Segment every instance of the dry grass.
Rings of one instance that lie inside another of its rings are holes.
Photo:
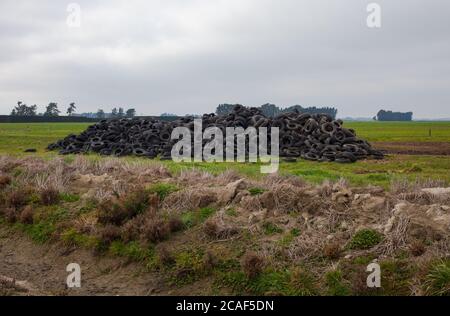
[[[10,176],[6,175],[0,174],[0,190],[2,190],[10,184],[12,180]]]
[[[173,217],[169,219],[168,224],[170,232],[175,233],[173,232],[177,232],[183,230],[184,226],[184,224],[180,218],[176,217]]]
[[[119,227],[109,224],[103,227],[99,228],[98,227],[97,234],[98,238],[105,244],[108,245],[112,243],[113,241],[118,240],[121,238],[121,230]]]
[[[414,240],[410,243],[409,248],[410,252],[414,257],[418,257],[423,255],[426,251],[426,247],[425,245],[422,241],[418,240]]]
[[[42,204],[47,206],[52,205],[59,203],[60,199],[60,193],[56,188],[52,187],[48,187],[46,188],[41,190],[40,195],[40,199]]]
[[[33,224],[33,222],[34,210],[32,206],[28,205],[21,211],[19,218],[19,221],[24,224]]]
[[[331,243],[327,243],[323,248],[323,255],[329,259],[334,260],[335,260],[339,259],[342,253],[342,249],[341,245],[337,242],[329,242]]]
[[[203,225],[203,230],[206,236],[211,239],[215,239],[226,240],[239,233],[238,228],[225,224],[225,223],[222,217],[214,217],[208,219]]]
[[[165,266],[169,266],[174,264],[175,263],[175,259],[171,252],[164,246],[160,246],[157,250],[157,256],[160,264]]]
[[[163,208],[172,212],[178,212],[186,210],[193,210],[204,207],[208,206],[213,203],[217,201],[217,197],[215,191],[209,188],[205,188],[204,184],[200,187],[191,187],[175,192],[171,194],[165,198],[163,204]]]
[[[243,271],[249,279],[252,279],[256,277],[263,271],[265,264],[264,258],[260,256],[256,253],[251,251],[249,251],[242,257],[241,262],[241,267]]]
[[[32,192],[33,191],[29,188],[18,188],[9,192],[9,193],[6,198],[6,205],[13,208],[17,209],[22,207],[26,205],[29,199]]]
[[[167,222],[163,219],[157,216],[151,216],[147,217],[141,228],[141,231],[143,239],[148,241],[154,243],[160,242],[165,240],[169,237],[170,233],[170,228]]]

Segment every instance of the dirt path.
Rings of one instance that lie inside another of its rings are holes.
[[[143,267],[136,264],[128,264],[124,261],[116,258],[98,257],[93,256],[89,251],[68,249],[57,245],[37,245],[21,234],[14,233],[0,224],[0,295],[152,295],[171,294],[170,290],[153,274],[144,272]],[[66,279],[69,273],[65,271],[68,263],[78,263],[81,267],[81,277],[82,287],[78,289],[66,289]]]
[[[450,155],[450,142],[372,142],[373,147],[379,150],[382,150],[390,154],[399,154],[422,155]]]

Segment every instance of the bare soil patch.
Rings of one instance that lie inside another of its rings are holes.
[[[397,154],[420,155],[450,155],[450,142],[373,142],[373,146],[378,150],[382,150],[389,154]]]

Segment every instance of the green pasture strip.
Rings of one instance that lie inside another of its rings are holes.
[[[352,128],[356,130],[358,136],[369,141],[386,142],[450,142],[450,122],[401,122],[377,122],[345,122],[344,126],[348,128]]]
[[[295,175],[312,182],[319,183],[327,179],[334,180],[345,178],[355,185],[373,184],[388,187],[391,181],[397,178],[405,178],[413,180],[417,178],[432,179],[440,179],[450,183],[450,156],[430,156],[392,155],[381,161],[372,160],[360,161],[354,164],[322,163],[300,160],[295,163],[281,163],[280,173],[284,175]],[[73,133],[78,133],[84,130],[91,123],[1,123],[0,128],[0,154],[5,154],[17,156],[36,156],[48,159],[57,156],[57,152],[49,152],[44,149],[48,144]],[[444,141],[450,133],[450,122],[350,122],[345,125],[356,129],[360,136],[373,141]],[[175,163],[171,161],[151,161],[145,158],[129,157],[123,157],[124,161],[146,162],[150,164],[157,163],[162,163],[173,172],[194,168],[217,174],[230,170],[234,170],[246,176],[258,178],[262,176],[259,163]],[[422,133],[431,127],[435,136],[431,138],[421,137]],[[28,148],[36,148],[38,153],[26,154],[22,151]],[[89,159],[103,159],[95,154],[88,154]],[[405,134],[404,138],[389,136],[389,133],[397,135]],[[75,156],[69,155],[64,158],[71,161]],[[415,138],[409,139],[410,135],[416,134]]]

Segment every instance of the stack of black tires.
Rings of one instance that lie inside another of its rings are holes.
[[[202,118],[202,128],[217,127],[222,130],[225,139],[226,127],[257,127],[267,127],[269,135],[268,150],[270,154],[270,127],[279,127],[280,156],[290,160],[301,158],[314,161],[349,163],[368,158],[383,159],[383,153],[373,149],[367,141],[357,138],[354,130],[344,128],[342,120],[336,120],[325,114],[312,114],[294,112],[286,113],[274,118],[265,117],[259,109],[237,106],[232,113],[220,116],[213,114],[205,114]],[[78,154],[92,152],[96,152],[102,155],[124,156],[133,155],[151,158],[171,159],[172,146],[179,140],[171,140],[172,130],[177,127],[186,127],[194,131],[194,117],[183,117],[171,122],[156,119],[140,118],[103,120],[96,124],[88,127],[85,131],[78,135],[71,135],[48,146],[48,150],[59,150],[59,154]],[[211,140],[203,140],[204,145]]]

